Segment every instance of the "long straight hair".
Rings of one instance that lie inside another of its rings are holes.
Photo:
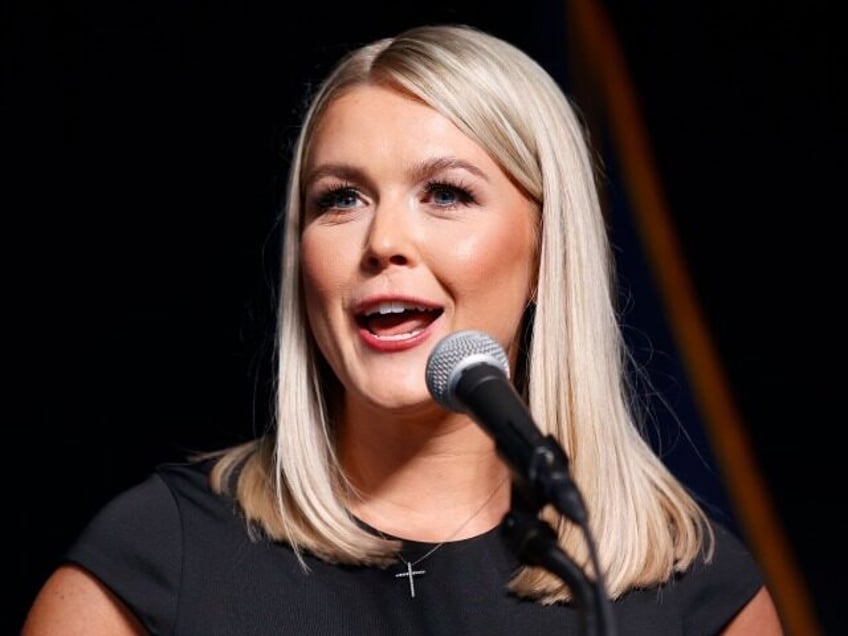
[[[289,544],[300,558],[305,551],[331,562],[382,566],[394,561],[398,543],[378,538],[361,528],[344,506],[348,485],[336,456],[332,414],[342,387],[325,364],[307,327],[299,261],[303,198],[301,173],[314,131],[329,103],[359,85],[380,85],[410,95],[441,113],[487,152],[540,209],[538,283],[532,315],[527,320],[526,348],[515,381],[544,434],[553,434],[570,457],[574,477],[585,498],[608,590],[613,599],[631,588],[659,584],[688,567],[701,552],[709,560],[713,537],[706,516],[685,487],[671,474],[643,437],[626,371],[628,354],[618,323],[613,262],[587,137],[573,106],[552,77],[528,55],[506,41],[464,25],[421,26],[359,48],[342,59],[313,95],[293,150],[288,182],[277,340],[276,418],[272,434],[221,452],[213,474],[213,488],[236,495],[253,530]],[[541,568],[523,567],[511,583],[516,594],[548,603],[569,599],[572,592],[557,578]],[[588,563],[588,550],[578,529],[550,515],[563,549],[579,562]]]

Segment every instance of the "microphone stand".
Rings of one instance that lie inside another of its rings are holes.
[[[553,436],[547,435],[533,448],[526,476],[517,475],[513,482],[512,508],[504,517],[503,532],[507,543],[522,562],[532,566],[541,566],[559,577],[573,590],[585,636],[616,636],[617,632],[610,602],[606,590],[595,543],[588,526],[588,517],[581,493],[571,478],[568,468],[568,457]],[[539,518],[539,513],[546,503],[551,503],[558,512],[579,525],[587,545],[595,574],[594,581],[560,548],[557,536],[550,524]]]

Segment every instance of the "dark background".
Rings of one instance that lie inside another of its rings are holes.
[[[7,431],[8,478],[12,600],[9,629],[12,633],[64,547],[107,498],[144,477],[155,463],[246,439],[265,427],[278,241],[276,214],[288,143],[297,125],[303,95],[344,49],[419,22],[461,21],[485,28],[521,46],[570,87],[565,5],[546,0],[503,5],[466,0],[406,8],[365,2],[292,8],[283,3],[153,2],[11,2],[3,5],[3,214],[6,244],[8,373],[13,377]],[[823,628],[833,634],[839,624],[836,597],[844,571],[842,483],[836,439],[844,417],[835,410],[841,372],[842,289],[838,247],[845,206],[835,198],[838,127],[834,107],[838,62],[827,3],[608,1],[602,2],[625,53],[685,259],[748,434]],[[622,254],[623,281],[634,291],[633,328],[656,346],[649,364],[665,386],[684,391],[686,379],[668,380],[681,367],[639,270],[638,244],[625,224],[612,228]],[[622,202],[622,184],[611,181],[612,201]],[[687,401],[678,395],[674,400],[686,415]]]

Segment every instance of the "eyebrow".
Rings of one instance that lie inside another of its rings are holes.
[[[303,177],[303,183],[307,185],[325,177],[335,177],[344,180],[356,180],[360,179],[364,176],[361,170],[349,164],[343,163],[333,163],[329,164],[323,164]]]
[[[489,180],[486,174],[476,166],[464,160],[448,156],[446,157],[438,157],[426,160],[413,166],[411,172],[417,179],[424,179],[442,171],[458,169],[464,170],[481,178],[488,182]]]
[[[422,180],[440,172],[448,170],[463,170],[479,177],[488,182],[489,178],[483,171],[473,164],[455,157],[448,156],[428,159],[413,165],[409,171],[415,180]],[[366,178],[365,174],[361,169],[346,163],[332,163],[320,165],[303,179],[303,183],[307,185],[325,177],[334,177],[344,180],[358,181]]]

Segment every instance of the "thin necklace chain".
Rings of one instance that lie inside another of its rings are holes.
[[[395,578],[408,578],[411,599],[415,597],[415,590],[414,577],[425,574],[427,570],[415,570],[414,568],[459,534],[469,523],[479,515],[507,480],[510,476],[505,476],[497,485],[476,510],[449,536],[431,548],[424,554],[413,561],[407,561],[399,550],[396,557],[406,566],[403,572],[395,574]],[[378,530],[378,533],[384,538],[388,539],[383,533]]]
[[[506,477],[498,483],[494,489],[486,498],[478,508],[448,537],[444,539],[429,550],[423,555],[411,562],[405,559],[400,552],[397,557],[405,564],[415,566],[420,563],[446,544],[459,534],[472,520],[476,518],[491,501],[506,481],[508,477]]]

